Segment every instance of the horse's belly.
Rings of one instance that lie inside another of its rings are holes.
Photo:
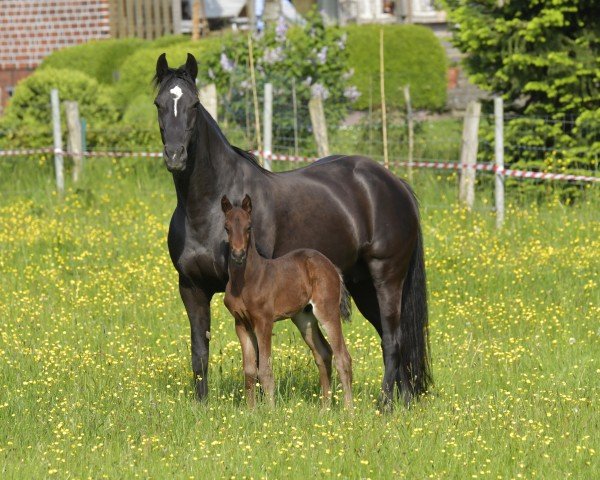
[[[176,268],[179,273],[196,282],[202,279],[219,279],[221,276],[219,266],[214,254],[207,248],[199,244],[193,247],[188,247],[184,249],[176,264]]]

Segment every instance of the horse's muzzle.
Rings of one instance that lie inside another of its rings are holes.
[[[187,161],[187,152],[185,147],[182,145],[177,147],[173,147],[165,146],[163,152],[163,158],[165,162],[167,169],[171,172],[180,172],[185,170]]]

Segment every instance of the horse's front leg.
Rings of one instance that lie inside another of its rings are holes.
[[[192,366],[195,382],[195,388],[197,399],[202,401],[207,396],[208,390],[208,382],[207,375],[208,371],[210,328],[210,301],[212,297],[212,292],[196,286],[192,285],[190,281],[180,275],[179,283],[180,295],[185,306],[190,323],[191,331],[191,342]]]

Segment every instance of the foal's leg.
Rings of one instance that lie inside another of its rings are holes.
[[[323,301],[313,298],[313,313],[320,323],[326,332],[333,351],[335,364],[341,381],[344,394],[344,403],[346,408],[351,408],[353,403],[352,390],[352,361],[346,346],[342,331],[339,304],[339,294],[337,297],[328,301]]]
[[[324,406],[330,405],[331,399],[331,383],[332,361],[332,350],[329,344],[320,331],[317,320],[313,314],[301,312],[294,316],[292,320],[299,330],[303,338],[311,350],[313,354],[314,359],[319,371],[321,388]]]
[[[239,339],[241,345],[243,361],[243,366],[245,378],[245,391],[246,401],[249,408],[254,408],[256,400],[255,397],[255,386],[257,381],[258,371],[257,345],[255,335],[250,331],[241,323],[236,323],[236,333]]]
[[[258,377],[265,394],[269,406],[274,407],[275,403],[274,395],[275,391],[274,377],[272,369],[271,350],[273,323],[272,319],[267,320],[259,320],[254,322],[258,348]]]

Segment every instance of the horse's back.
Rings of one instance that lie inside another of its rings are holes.
[[[299,247],[313,248],[323,253],[342,269],[355,263],[361,253],[369,250],[375,255],[388,256],[393,250],[405,245],[411,249],[418,225],[418,211],[415,198],[408,185],[372,159],[361,156],[331,156],[323,159],[305,168],[289,172],[276,179],[277,207],[279,211],[277,228],[279,248],[274,253],[289,251]],[[287,228],[294,231],[294,235],[279,234]]]

